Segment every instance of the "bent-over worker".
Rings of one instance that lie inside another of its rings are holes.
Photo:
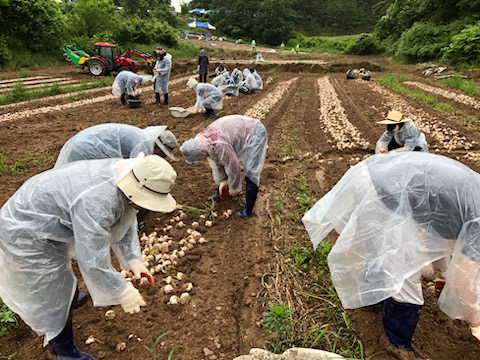
[[[107,306],[120,304],[125,312],[133,314],[146,304],[140,292],[113,267],[111,261],[112,248],[123,269],[132,271],[136,278],[146,277],[153,287],[153,279],[142,261],[137,229],[136,212],[140,207],[157,212],[172,212],[177,204],[170,193],[177,174],[167,161],[156,155],[132,159],[108,159],[80,161],[40,173],[25,182],[0,210],[0,265],[2,269],[0,280],[0,299],[39,335],[44,337],[44,345],[49,345],[49,351],[59,359],[95,359],[92,355],[79,350],[73,343],[72,310],[71,305],[76,293],[77,281],[70,261],[75,258],[84,281],[91,295],[94,306]]]
[[[268,137],[266,128],[259,120],[241,115],[231,115],[222,117],[205,128],[192,139],[188,140],[180,147],[180,151],[183,155],[187,163],[195,163],[202,160],[207,159],[211,167],[213,177],[218,189],[214,197],[222,199],[229,195],[236,195],[242,190],[240,162],[244,164],[246,187],[246,203],[244,208],[236,214],[241,218],[251,217],[256,200],[260,183],[260,177],[265,161]]]
[[[127,100],[138,100],[140,94],[137,87],[143,83],[143,77],[132,72],[127,70],[123,70],[115,78],[114,82],[112,86],[112,93],[115,98],[120,98],[122,105],[127,105]]]
[[[470,326],[473,335],[480,340],[480,211],[480,197],[477,190],[480,186],[480,175],[461,163],[447,157],[421,152],[409,153],[397,153],[389,156],[375,155],[350,168],[337,184],[304,215],[303,222],[315,248],[334,228],[339,235],[328,257],[328,263],[332,276],[333,282],[343,306],[348,309],[353,309],[383,303],[383,327],[391,343],[397,347],[403,347],[419,356],[412,345],[412,339],[424,302],[421,283],[421,269],[428,264],[452,256],[445,273],[445,285],[438,300],[440,309],[451,318],[466,321]]]
[[[216,115],[214,110],[221,110],[223,107],[223,95],[221,91],[215,86],[211,84],[203,83],[198,83],[194,78],[190,78],[187,83],[187,86],[194,89],[196,93],[196,102],[194,106],[189,109],[194,113],[201,112],[204,107],[205,111],[209,119],[213,119]]]

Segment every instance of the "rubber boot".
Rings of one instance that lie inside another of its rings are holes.
[[[50,353],[57,356],[56,359],[59,360],[97,360],[94,356],[88,353],[80,351],[73,343],[73,332],[72,317],[72,313],[70,312],[67,322],[64,328],[58,336],[53,339],[49,342],[49,349]]]
[[[155,93],[155,103],[160,104],[160,95],[159,93]]]
[[[403,347],[414,354],[415,358],[422,358],[412,346],[412,340],[415,329],[418,322],[422,305],[396,302],[392,297],[384,301],[382,319],[383,325],[387,336],[392,344],[396,347]]]
[[[121,101],[122,105],[126,105],[126,94],[124,93],[122,93],[121,97]]]
[[[77,291],[75,295],[74,301],[72,305],[73,309],[75,309],[85,304],[90,296],[89,295],[88,291],[78,290]]]
[[[246,183],[246,203],[244,208],[237,213],[237,217],[242,218],[246,218],[251,216],[252,214],[258,193],[258,186],[255,185],[250,179],[246,178],[245,177]]]
[[[206,115],[207,115],[209,119],[211,119],[215,118],[215,114],[213,109],[211,108],[206,108]]]
[[[169,95],[170,94],[166,93],[164,95],[164,105],[168,105],[169,101]]]

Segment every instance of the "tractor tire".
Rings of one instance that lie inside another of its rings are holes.
[[[107,70],[105,66],[101,61],[97,60],[93,60],[88,63],[88,67],[90,74],[94,75],[95,76],[101,76],[106,74]]]

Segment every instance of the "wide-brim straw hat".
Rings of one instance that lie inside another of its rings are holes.
[[[140,207],[151,211],[168,213],[174,210],[176,206],[176,201],[170,194],[172,188],[177,176],[176,172],[170,164],[164,159],[156,155],[149,155],[139,159],[132,169],[124,178],[117,182],[118,187],[130,201]]]
[[[389,111],[387,115],[386,119],[375,122],[378,124],[397,124],[408,121],[410,119],[408,118],[404,118],[402,117],[402,113],[398,111]]]

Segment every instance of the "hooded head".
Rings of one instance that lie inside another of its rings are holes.
[[[187,81],[187,84],[186,82],[187,87],[192,88],[194,88],[198,83],[198,81],[192,77]]]
[[[184,157],[187,163],[192,164],[202,160],[207,157],[206,152],[203,148],[201,143],[198,138],[193,138],[195,139],[190,139],[183,143],[179,150]]]
[[[178,147],[178,143],[175,136],[174,135],[170,130],[164,130],[160,135],[155,141],[155,143],[167,156],[173,160],[175,159],[174,155],[173,154],[174,149]]]
[[[141,208],[157,212],[170,212],[174,210],[176,205],[176,201],[170,194],[172,188],[177,176],[176,172],[170,164],[162,158],[156,155],[149,155],[138,160],[131,171],[127,175],[117,182],[117,186],[130,201]]]

